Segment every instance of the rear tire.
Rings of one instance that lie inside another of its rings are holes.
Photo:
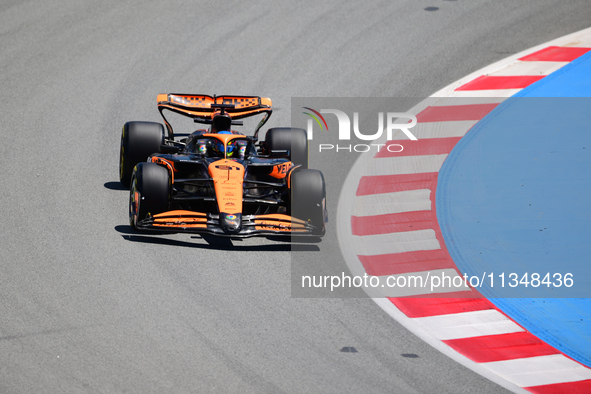
[[[120,182],[125,187],[129,187],[132,173],[136,164],[146,161],[151,154],[160,152],[160,147],[164,142],[164,129],[161,124],[152,122],[127,122],[123,127],[120,148],[120,160],[119,164]]]
[[[320,236],[325,235],[326,207],[326,189],[323,174],[317,170],[306,169],[297,171],[291,175],[291,214],[295,218],[310,222],[316,229],[312,234]]]
[[[137,230],[137,223],[146,218],[149,214],[154,215],[167,211],[169,207],[171,184],[170,176],[168,170],[154,163],[144,162],[137,164],[131,176],[129,208],[129,213],[130,225]]]
[[[290,153],[289,157],[292,162],[297,165],[301,165],[303,169],[308,169],[308,145],[307,134],[305,130],[300,128],[278,127],[267,130],[265,137],[265,143],[269,152],[273,150],[288,150]]]

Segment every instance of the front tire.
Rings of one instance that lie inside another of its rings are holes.
[[[267,130],[265,137],[265,143],[270,154],[272,150],[288,150],[290,153],[290,161],[297,165],[301,165],[303,170],[308,168],[308,145],[307,134],[305,130],[300,128],[278,127]]]
[[[297,171],[291,175],[291,213],[293,217],[309,222],[316,228],[313,234],[320,236],[325,235],[326,209],[326,189],[323,174],[317,170],[306,169]]]
[[[160,152],[160,147],[164,142],[164,129],[161,124],[152,122],[135,122],[127,122],[123,127],[121,138],[119,167],[120,179],[121,184],[125,187],[129,187],[132,173],[136,164],[146,161],[151,154]]]
[[[129,208],[129,213],[130,225],[136,230],[138,222],[146,218],[149,214],[153,216],[159,213],[166,212],[169,208],[171,184],[170,176],[168,170],[154,163],[144,162],[137,164],[131,176]]]

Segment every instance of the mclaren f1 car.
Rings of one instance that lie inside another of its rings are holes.
[[[119,167],[121,184],[130,189],[129,206],[130,225],[136,230],[202,233],[228,237],[272,236],[281,235],[306,235],[321,236],[325,235],[326,209],[326,190],[324,178],[320,171],[308,169],[308,143],[306,131],[302,129],[283,127],[267,129],[263,142],[258,140],[258,133],[272,114],[272,101],[268,98],[253,96],[214,96],[198,94],[158,94],[157,99],[159,111],[165,123],[127,121],[122,130]],[[191,118],[196,123],[206,125],[199,130],[175,134],[165,115],[171,112]],[[244,126],[240,119],[257,115],[262,117],[251,136],[234,130],[232,126]]]

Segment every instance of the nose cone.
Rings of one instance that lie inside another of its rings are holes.
[[[222,213],[220,215],[220,226],[226,234],[237,234],[241,229],[241,213],[230,214]]]

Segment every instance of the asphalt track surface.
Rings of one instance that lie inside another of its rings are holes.
[[[143,392],[497,392],[503,389],[438,353],[394,321],[369,299],[304,299],[291,297],[290,244],[266,239],[221,241],[188,235],[144,236],[133,233],[127,225],[127,192],[116,185],[120,126],[127,120],[160,121],[155,106],[156,93],[175,92],[260,95],[273,98],[276,110],[269,126],[288,125],[291,96],[425,97],[478,68],[537,44],[588,27],[591,11],[587,1],[463,1],[276,2],[18,1],[0,3],[0,107],[2,115],[0,214],[0,393]],[[340,191],[337,180],[346,177],[347,166],[316,161],[329,181],[331,213]],[[337,256],[327,264],[339,264],[335,230],[331,228],[321,243],[302,245],[311,260],[328,252]],[[340,352],[343,347],[355,347],[357,353]],[[341,160],[352,163],[354,155]]]

